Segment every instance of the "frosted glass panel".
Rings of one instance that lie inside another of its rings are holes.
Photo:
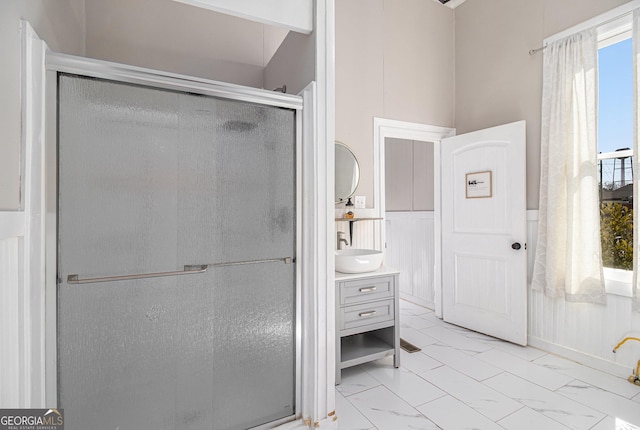
[[[210,268],[203,274],[94,283],[74,285],[66,282],[69,273],[84,278],[181,270],[186,265],[295,257],[295,111],[62,74],[59,79],[59,204],[58,371],[59,406],[65,409],[65,423],[69,429],[245,429],[295,414],[295,265],[282,262]]]
[[[288,110],[183,94],[180,98],[180,141],[189,141],[190,145],[182,145],[179,150],[178,185],[179,204],[178,210],[181,264],[191,264],[205,258],[201,263],[262,259],[291,256],[295,251],[295,218],[294,214],[295,154],[293,150],[295,131],[292,111]]]

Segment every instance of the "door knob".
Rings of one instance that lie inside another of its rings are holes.
[[[512,249],[516,250],[520,250],[521,248],[521,244],[517,242],[516,242],[511,245]]]

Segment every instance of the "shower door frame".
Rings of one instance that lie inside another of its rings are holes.
[[[303,164],[303,139],[308,139],[315,125],[303,120],[303,106],[313,106],[315,91],[303,90],[303,96],[291,95],[183,75],[47,51],[45,57],[45,93],[44,98],[45,130],[44,182],[45,212],[45,329],[45,400],[48,407],[57,407],[58,390],[57,383],[57,284],[61,275],[57,273],[57,257],[58,237],[57,233],[58,195],[57,173],[58,165],[58,121],[57,112],[58,90],[58,73],[66,73],[150,87],[218,97],[225,99],[296,110],[296,135],[295,139],[296,161],[296,232],[295,339],[295,402],[294,415],[255,427],[255,430],[271,428],[301,418],[302,406],[302,334],[304,322],[302,318],[304,261],[302,254],[302,239],[306,235],[302,208]]]

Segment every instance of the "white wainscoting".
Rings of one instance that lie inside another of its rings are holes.
[[[352,248],[365,249],[375,249],[380,250],[381,248],[380,242],[377,238],[379,239],[382,220],[363,220],[361,221],[353,222],[353,240],[349,242]],[[340,231],[345,233],[347,238],[349,238],[349,221],[336,221],[336,232]],[[337,236],[335,245],[337,247]]]
[[[21,21],[22,57],[22,83],[21,87],[22,113],[22,137],[25,170],[22,179],[22,211],[0,211],[0,408],[44,408],[44,403],[44,284],[42,276],[44,272],[44,196],[42,192],[43,179],[44,135],[44,111],[42,102],[44,95],[44,58],[46,47],[26,21]]]
[[[633,311],[631,298],[608,293],[606,306],[592,304],[567,302],[562,299],[552,299],[537,291],[529,290],[528,322],[528,341],[530,345],[598,369],[624,377],[629,376],[640,358],[640,342],[628,342],[614,354],[611,349],[625,336],[640,337],[640,313]],[[434,251],[433,212],[386,212],[386,228],[387,242],[385,264],[401,270],[401,297],[433,309],[433,285]],[[529,210],[527,216],[528,281],[531,281],[537,236],[538,210]]]
[[[0,212],[0,364],[0,408],[14,408],[25,407],[21,401],[24,396],[24,387],[21,383],[21,362],[23,358],[21,343],[21,305],[20,288],[21,268],[23,264],[22,255],[24,228],[24,212]]]
[[[624,337],[630,335],[640,336],[640,313],[632,311],[632,302],[630,298],[612,294],[607,294],[607,305],[567,302],[563,299],[553,299],[545,296],[542,292],[529,290],[529,344],[539,348],[568,358],[596,368],[626,377],[630,375],[640,356],[640,342],[628,342],[614,354],[611,349]],[[531,279],[537,237],[538,215],[537,211],[528,211],[528,244],[529,284]]]
[[[413,212],[389,212],[385,213],[386,233],[386,249],[385,264],[400,270],[400,297],[404,299],[434,310],[434,279],[435,259],[434,211],[415,211]]]

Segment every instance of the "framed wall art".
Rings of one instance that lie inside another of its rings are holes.
[[[466,199],[475,198],[492,198],[492,171],[484,171],[482,172],[466,173]]]

